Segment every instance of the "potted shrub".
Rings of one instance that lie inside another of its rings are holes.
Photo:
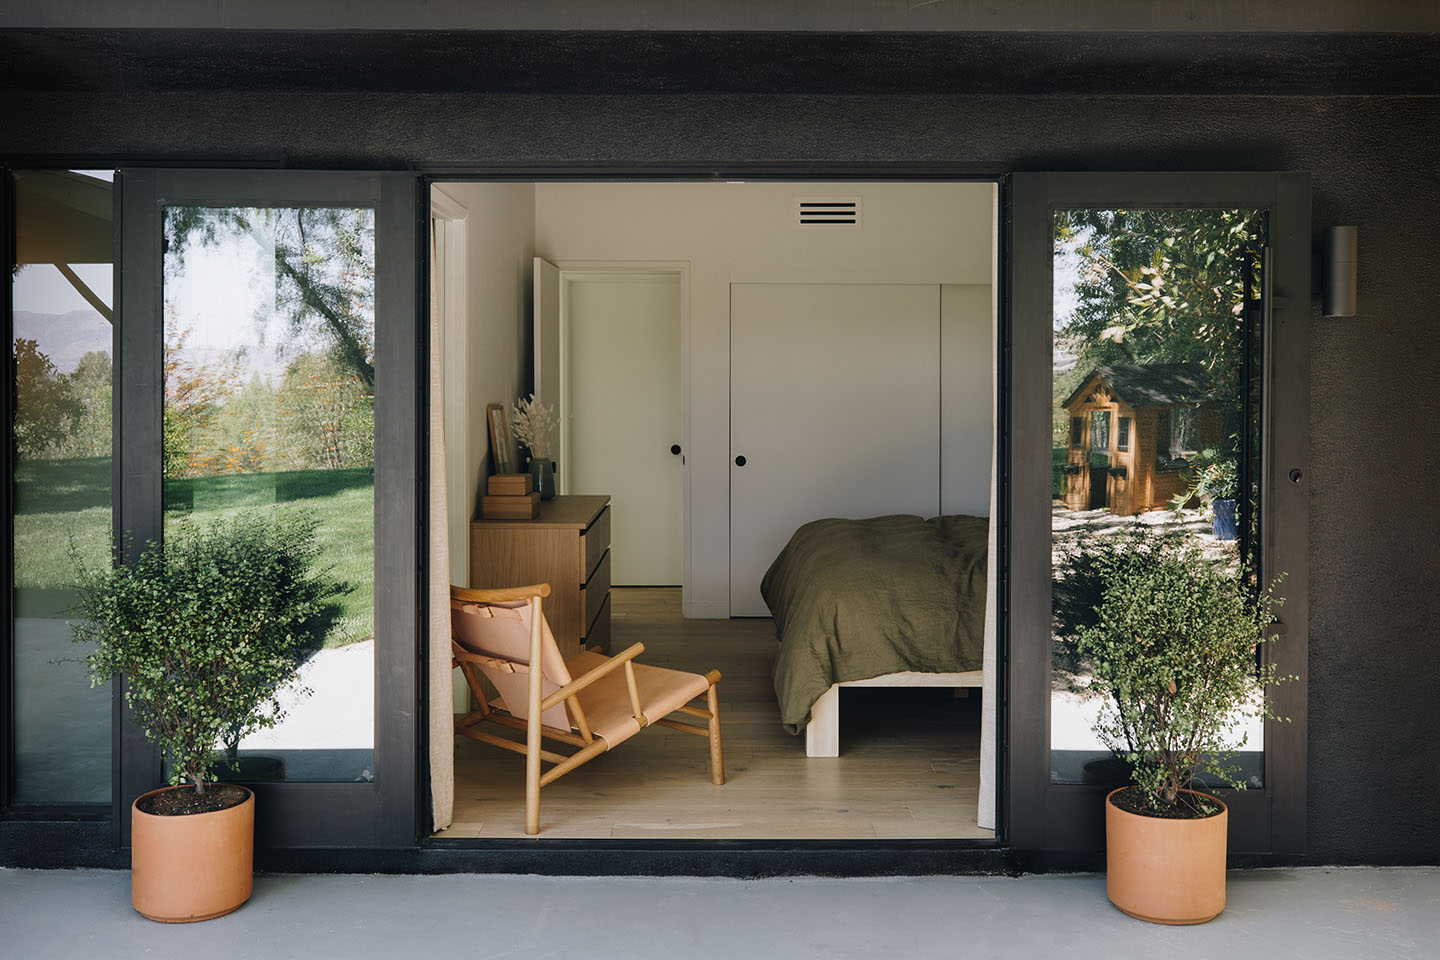
[[[168,764],[170,786],[144,794],[132,805],[132,901],[138,912],[154,920],[180,922],[206,919],[234,911],[250,897],[252,882],[254,796],[246,787],[214,783],[219,745],[278,723],[283,717],[276,694],[294,679],[303,656],[323,635],[334,612],[329,600],[341,589],[316,567],[315,521],[250,513],[200,529],[185,526],[162,545],[151,544],[133,564],[79,573],[79,619],[73,638],[91,648],[86,658],[94,684],[123,680],[127,703]]]
[[[1192,500],[1199,500],[1202,505],[1209,505],[1212,509],[1212,532],[1217,540],[1233,540],[1237,539],[1236,514],[1238,487],[1238,471],[1235,458],[1214,448],[1209,448],[1199,453],[1191,464],[1188,487],[1172,499],[1172,505],[1177,511]]]
[[[1115,905],[1131,916],[1155,922],[1180,924],[1206,922],[1224,909],[1227,808],[1219,798],[1191,789],[1200,770],[1235,789],[1245,789],[1237,768],[1226,764],[1229,734],[1245,719],[1272,716],[1264,693],[1278,678],[1274,664],[1261,664],[1257,653],[1279,600],[1270,588],[1256,594],[1242,567],[1207,557],[1195,543],[1142,529],[1111,548],[1098,550],[1095,565],[1104,585],[1093,622],[1080,629],[1077,647],[1093,668],[1092,689],[1108,698],[1095,728],[1102,741],[1129,764],[1133,785],[1112,791],[1106,798],[1107,892]]]

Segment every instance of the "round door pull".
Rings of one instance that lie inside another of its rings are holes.
[[[747,462],[746,457],[740,455],[735,458],[735,465],[738,467],[744,467]]]
[[[674,444],[670,447],[670,451],[672,455],[680,455],[682,451],[682,447],[678,444]]]

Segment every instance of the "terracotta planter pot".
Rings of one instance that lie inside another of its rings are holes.
[[[136,910],[149,919],[164,922],[193,922],[231,913],[250,898],[253,885],[254,797],[250,790],[242,804],[221,811],[181,816],[161,816],[145,813],[138,808],[139,800],[170,790],[193,789],[189,787],[170,787],[144,794],[132,808],[132,902]]]
[[[1198,924],[1212,919],[1224,909],[1226,897],[1225,878],[1228,812],[1222,801],[1205,795],[1221,807],[1219,814],[1203,819],[1169,819],[1137,815],[1116,807],[1112,800],[1119,788],[1106,796],[1107,892],[1110,900],[1123,912],[1138,919],[1165,924]]]

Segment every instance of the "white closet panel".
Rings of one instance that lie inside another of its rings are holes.
[[[732,616],[769,616],[759,590],[763,575],[796,528],[809,521],[827,517],[857,518],[904,513],[932,516],[939,512],[940,308],[939,284],[798,284],[732,284],[731,289],[730,612]]]

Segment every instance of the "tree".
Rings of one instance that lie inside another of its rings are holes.
[[[50,358],[38,350],[38,340],[17,338],[14,345],[15,394],[14,435],[19,456],[34,460],[43,456],[68,436],[82,412],[82,406],[68,378],[59,374]]]
[[[168,336],[164,348],[164,412],[162,426],[163,472],[167,478],[205,475],[219,471],[220,455],[209,448],[208,434],[215,424],[221,406],[232,390],[237,373],[233,367],[219,370],[193,364],[183,358],[183,345],[189,333],[187,329]]]
[[[215,244],[250,237],[262,250],[273,252],[276,289],[275,307],[285,317],[291,333],[298,338],[314,333],[327,343],[336,360],[362,378],[369,393],[374,392],[374,210],[359,208],[219,208],[174,206],[165,208],[166,257],[179,267],[190,244]]]
[[[1244,346],[1239,335],[1243,315],[1245,275],[1252,261],[1247,257],[1264,239],[1263,213],[1257,211],[1195,209],[1155,210],[1069,210],[1056,214],[1056,251],[1071,250],[1084,262],[1075,290],[1078,305],[1058,333],[1074,344],[1080,367],[1119,363],[1197,363],[1212,372],[1216,384],[1231,384]]]
[[[60,446],[65,456],[91,458],[111,455],[112,430],[113,362],[108,353],[98,350],[86,352],[68,378],[73,393],[81,409],[70,435]]]
[[[359,377],[329,356],[321,354],[305,354],[293,361],[287,369],[277,397],[277,408],[286,432],[285,451],[294,460],[293,469],[332,469],[373,465],[373,397]]]

